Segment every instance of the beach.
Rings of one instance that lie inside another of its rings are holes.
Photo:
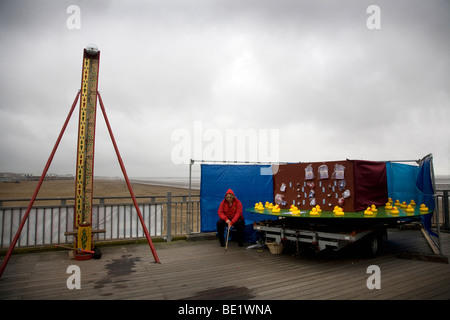
[[[65,179],[67,180],[45,180],[42,184],[36,199],[49,198],[75,198],[75,180]],[[113,179],[102,178],[98,179],[94,179],[94,197],[131,197],[126,182],[122,179]],[[29,199],[33,196],[39,181],[21,181],[20,183],[6,182],[0,183],[0,200],[11,199]],[[137,196],[166,196],[168,191],[175,195],[188,195],[189,191],[187,188],[179,188],[175,186],[163,186],[140,182],[130,182],[133,192]],[[193,190],[192,193],[198,194],[199,190]],[[7,201],[2,205],[7,206]]]

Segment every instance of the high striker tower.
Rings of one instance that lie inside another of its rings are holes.
[[[74,218],[74,230],[77,230],[77,238],[74,243],[75,247],[75,257],[78,259],[89,259],[92,255],[87,251],[92,251],[93,247],[91,241],[92,235],[92,210],[93,190],[95,135],[99,65],[100,57],[100,52],[95,45],[88,45],[84,50],[83,57],[79,116],[76,167],[75,199]]]

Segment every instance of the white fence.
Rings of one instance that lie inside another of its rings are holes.
[[[64,233],[73,231],[73,221],[74,210],[73,206],[61,206],[55,207],[32,208],[21,232],[16,247],[44,246],[45,245],[73,243],[73,237]],[[94,240],[117,240],[124,239],[141,238],[145,236],[142,226],[134,206],[128,205],[111,205],[97,206],[93,207],[92,218],[92,226],[93,230],[104,230],[104,232],[94,234]],[[0,228],[2,236],[0,240],[0,248],[8,248],[19,227],[26,210],[26,208],[4,208],[0,209]],[[141,212],[147,228],[151,236],[162,236],[164,228],[163,214],[162,205],[156,205],[144,204],[138,206]]]
[[[189,234],[200,230],[200,213],[198,196],[193,196],[194,200],[188,202],[188,196],[173,196],[169,192],[167,197],[162,196],[156,197],[150,197],[150,202],[139,203],[139,208],[148,231],[151,237],[161,237],[168,241],[175,235]],[[44,246],[59,244],[72,244],[75,236],[65,234],[73,232],[74,206],[66,204],[63,198],[60,205],[35,206],[30,211],[15,248],[25,247]],[[92,216],[92,230],[102,230],[102,232],[94,233],[94,241],[109,241],[145,238],[144,231],[134,205],[130,203],[105,204],[105,199],[109,200],[118,198],[101,198],[99,204],[93,205]],[[0,249],[8,249],[27,210],[26,206],[5,207],[0,206]],[[157,202],[156,198],[164,198]],[[179,201],[173,200],[179,197]]]

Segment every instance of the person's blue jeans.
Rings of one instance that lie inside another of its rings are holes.
[[[234,227],[236,231],[237,239],[239,246],[243,246],[244,235],[245,221],[244,219],[240,218],[239,218],[235,224],[231,226]],[[225,246],[225,229],[228,225],[225,220],[219,219],[217,222],[217,230],[219,239],[221,246]]]

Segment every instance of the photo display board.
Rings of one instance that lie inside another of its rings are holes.
[[[340,206],[346,211],[355,211],[354,204],[354,177],[353,162],[349,160],[342,161],[317,162],[305,163],[297,163],[278,165],[278,171],[273,175],[274,183],[274,200],[273,204],[279,204],[281,209],[289,209],[292,204],[301,210],[311,210],[312,207],[319,205],[322,210],[332,211],[335,206]]]

